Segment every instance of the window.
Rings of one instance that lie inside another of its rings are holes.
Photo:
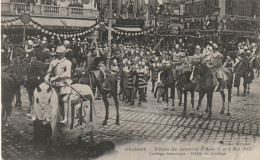
[[[245,15],[245,2],[241,2],[241,15]]]

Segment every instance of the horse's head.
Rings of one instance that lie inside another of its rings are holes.
[[[202,62],[196,62],[198,63],[194,63],[193,68],[192,74],[193,74],[191,81],[193,83],[198,83],[201,79],[201,78],[206,72],[208,68],[206,64]]]
[[[26,60],[24,60],[20,62],[16,64],[15,63],[15,68],[16,72],[15,72],[17,76],[21,79],[22,82],[25,82],[27,79],[27,75],[29,72],[30,67],[30,63]]]

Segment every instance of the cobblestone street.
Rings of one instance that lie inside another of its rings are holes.
[[[236,95],[236,88],[233,88],[232,99],[230,110],[231,116],[224,115],[220,115],[221,105],[222,100],[219,93],[214,93],[213,104],[213,114],[211,120],[204,118],[208,115],[204,112],[206,104],[206,96],[204,99],[200,111],[192,111],[190,101],[190,93],[188,96],[188,111],[186,115],[182,115],[183,107],[175,106],[175,111],[164,111],[165,103],[157,103],[153,96],[149,88],[147,102],[140,106],[130,106],[120,101],[120,126],[115,125],[115,111],[114,102],[110,98],[110,112],[108,125],[104,126],[101,125],[105,115],[105,109],[102,100],[95,101],[97,110],[99,126],[99,130],[94,137],[97,142],[104,140],[112,140],[116,145],[121,144],[138,141],[145,142],[160,142],[165,141],[179,143],[216,143],[220,144],[253,143],[259,142],[260,126],[260,98],[260,78],[256,78],[252,83],[250,93],[245,97]],[[44,147],[35,147],[32,143],[32,123],[29,118],[25,117],[25,113],[29,105],[27,93],[24,89],[22,92],[22,102],[23,110],[13,109],[9,128],[3,128],[2,137],[2,155],[4,159],[37,159],[41,158],[44,151]],[[67,151],[58,151],[54,157],[62,154],[63,159],[85,159],[89,157],[88,150],[77,149],[72,147],[74,149]],[[195,108],[198,100],[198,93],[195,93]],[[85,142],[89,142],[89,137],[83,137]],[[201,119],[200,113],[203,114]],[[178,100],[175,100],[177,105]]]

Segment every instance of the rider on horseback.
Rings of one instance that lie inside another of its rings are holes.
[[[62,122],[65,126],[67,124],[68,120],[68,111],[69,105],[68,101],[69,93],[71,93],[71,88],[68,86],[70,85],[72,81],[70,80],[71,76],[71,72],[72,62],[67,59],[66,60],[65,54],[66,56],[66,48],[63,46],[58,46],[56,51],[58,55],[58,58],[51,61],[47,74],[45,78],[45,81],[48,82],[50,81],[54,85],[57,92],[59,96],[60,97],[64,107],[64,120],[60,121],[61,124]]]
[[[226,79],[225,74],[223,71],[222,65],[223,55],[218,51],[218,47],[217,44],[214,43],[213,46],[213,53],[212,51],[211,56],[208,64],[207,64],[209,68],[211,68],[217,79],[219,83],[219,85],[217,91],[222,91],[225,87],[225,83]]]
[[[102,86],[102,81],[104,81],[106,78],[106,74],[102,67],[99,66],[99,64],[102,60],[102,58],[99,51],[96,49],[93,50],[93,51],[88,54],[88,59],[86,71],[88,71],[90,74],[91,78],[93,78],[94,82],[96,85],[96,86],[100,92],[102,96],[103,91]],[[104,80],[101,80],[98,76],[100,72],[102,73],[102,79]],[[100,71],[99,73],[98,71],[99,71]]]

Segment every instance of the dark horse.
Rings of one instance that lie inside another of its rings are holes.
[[[2,71],[2,75],[1,78],[2,82],[1,87],[2,87],[1,91],[2,97],[2,124],[5,124],[6,121],[8,126],[8,119],[11,115],[12,107],[12,102],[15,94],[16,98],[16,101],[20,104],[15,104],[17,105],[21,104],[21,99],[20,86],[23,85],[26,79],[26,71],[28,67],[29,67],[28,62],[24,61],[16,63],[6,68]]]
[[[215,88],[217,84],[217,80],[213,72],[210,68],[207,67],[206,63],[200,62],[194,64],[193,74],[192,81],[193,83],[197,83],[199,86],[199,99],[197,109],[198,111],[201,106],[201,103],[203,98],[206,93],[207,95],[207,103],[206,112],[208,112],[208,114],[207,118],[211,118],[212,112],[212,107],[213,95]],[[231,71],[227,69],[224,69],[224,71],[228,77],[226,81],[226,85],[228,90],[228,104],[227,115],[230,115],[229,109],[231,100],[231,96],[233,81],[233,75]],[[222,108],[220,114],[224,114],[225,108],[225,94],[224,90],[220,91],[220,92],[222,99]]]
[[[99,92],[102,96],[102,99],[105,105],[106,111],[105,120],[103,121],[103,125],[106,125],[107,123],[108,118],[109,114],[109,107],[108,94],[110,93],[114,100],[116,109],[116,120],[115,124],[118,125],[119,125],[119,104],[117,94],[117,87],[118,89],[117,83],[118,83],[116,78],[112,75],[109,73],[107,73],[106,76],[105,83],[106,83],[104,87],[102,84],[102,87]],[[79,80],[78,83],[82,84],[86,84],[90,86],[93,90],[93,93],[96,93],[94,92],[97,88],[97,78],[93,78],[93,74],[95,74],[90,71],[91,72],[86,72],[86,74],[82,75]],[[75,81],[74,79],[73,81]],[[100,77],[99,78],[100,80]]]
[[[175,86],[176,82],[175,69],[172,67],[168,68],[167,68],[163,71],[167,78],[165,79],[164,84],[164,94],[167,105],[168,107],[168,99],[169,99],[168,94],[168,90],[170,87],[171,91],[172,105],[171,111],[172,110],[174,110],[175,102],[174,104],[175,96]]]
[[[244,90],[243,94],[244,96],[246,95],[246,91],[248,83],[249,77],[248,78],[249,70],[249,61],[245,55],[244,58],[243,56],[241,60],[237,65],[235,70],[235,74],[234,87],[238,88],[237,89],[237,95],[239,95],[239,91],[241,76],[243,79],[243,84]]]
[[[177,82],[176,86],[178,91],[179,91],[180,96],[179,97],[179,106],[181,106],[182,100],[182,94],[184,94],[184,109],[182,114],[186,114],[187,108],[187,95],[189,91],[191,94],[191,99],[192,109],[194,109],[194,93],[196,89],[197,85],[193,83],[192,82],[190,79],[192,72],[190,69],[185,69],[181,71],[177,74]]]

